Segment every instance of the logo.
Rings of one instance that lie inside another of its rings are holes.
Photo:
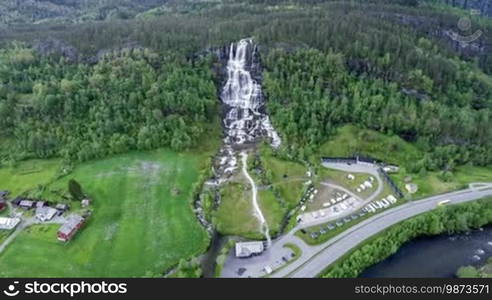
[[[14,281],[14,284],[10,284],[7,289],[3,291],[4,294],[10,297],[17,296],[19,294],[19,290],[16,290],[16,284],[20,283],[18,281]]]
[[[483,34],[482,30],[477,30],[472,33],[471,32],[472,23],[470,17],[464,16],[459,19],[457,25],[458,29],[464,34],[457,33],[455,32],[451,32],[450,37],[454,40],[458,42],[462,48],[466,47],[471,43],[479,38]],[[480,15],[480,10],[470,10],[470,16],[476,15]]]

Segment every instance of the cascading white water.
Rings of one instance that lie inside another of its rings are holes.
[[[269,118],[265,113],[263,95],[260,83],[256,81],[251,72],[254,68],[259,69],[254,57],[258,50],[251,39],[244,39],[236,43],[232,43],[229,48],[228,59],[226,68],[227,74],[227,80],[221,93],[221,98],[226,110],[224,118],[224,142],[219,154],[218,161],[219,165],[216,171],[217,176],[211,184],[217,185],[225,181],[227,177],[234,173],[238,166],[236,150],[243,145],[254,144],[260,137],[267,137],[274,148],[278,148],[282,142],[272,125]],[[268,225],[258,204],[256,185],[247,171],[247,151],[241,152],[244,175],[250,183],[252,188],[252,200],[255,214],[260,222],[261,228],[269,244],[270,240]]]
[[[269,117],[260,110],[264,105],[263,97],[260,84],[253,79],[250,70],[253,67],[252,56],[256,51],[256,47],[250,39],[243,39],[236,44],[231,44],[229,52],[229,59],[227,65],[227,80],[222,91],[221,98],[224,104],[230,108],[229,112],[225,115],[224,123],[226,130],[225,143],[242,144],[246,142],[254,142],[259,136],[266,136],[270,138],[272,146],[276,148],[280,146],[281,140],[271,124]]]

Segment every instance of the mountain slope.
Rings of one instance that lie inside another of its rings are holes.
[[[91,20],[126,19],[134,17],[137,13],[165,4],[168,0],[67,0],[5,0],[0,2],[0,23],[7,24],[32,23],[49,22],[79,22]]]

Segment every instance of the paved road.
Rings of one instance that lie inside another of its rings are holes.
[[[246,259],[241,259],[237,258],[231,253],[224,265],[221,277],[260,277],[266,275],[264,271],[265,266],[275,266],[282,264],[284,257],[288,257],[291,251],[283,246],[289,243],[294,244],[301,249],[304,257],[313,257],[320,249],[308,245],[294,234],[301,229],[329,222],[346,216],[354,211],[350,210],[333,217],[329,215],[315,219],[309,219],[296,225],[292,230],[273,241],[268,249],[262,255]],[[378,167],[370,164],[356,164],[348,165],[344,163],[331,163],[324,166],[350,173],[364,173],[373,175],[376,179],[378,183],[376,191],[372,194],[363,202],[361,202],[361,207],[365,204],[371,201],[380,194],[383,189],[383,183],[377,171]],[[335,187],[353,195],[353,193],[339,186]],[[243,270],[240,276],[238,273],[239,269]],[[333,187],[334,184],[322,183]]]
[[[481,188],[473,187],[469,189],[436,196],[408,203],[383,212],[365,221],[360,223],[332,239],[322,246],[316,254],[311,257],[302,256],[301,258],[272,276],[273,277],[314,277],[320,274],[326,267],[334,262],[366,239],[401,221],[425,212],[435,209],[439,202],[447,199],[451,200],[450,205],[460,203],[476,200],[488,196],[492,196],[492,183]]]
[[[224,266],[223,277],[259,277],[265,275],[263,268],[267,265],[274,265],[281,261],[286,252],[284,247],[285,243],[292,243],[298,246],[302,251],[302,256],[271,275],[271,277],[314,277],[321,273],[325,267],[329,265],[366,239],[375,234],[403,220],[434,209],[440,201],[450,199],[452,204],[471,201],[492,195],[492,183],[482,183],[478,184],[471,184],[469,189],[443,194],[408,203],[382,212],[354,226],[323,244],[316,246],[310,246],[293,234],[300,228],[294,229],[273,242],[271,247],[262,255],[248,259],[238,259],[230,257]],[[240,276],[236,270],[243,267],[243,272]]]

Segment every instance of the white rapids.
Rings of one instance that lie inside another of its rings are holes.
[[[227,111],[223,119],[224,129],[224,136],[223,145],[218,154],[218,166],[216,179],[208,184],[218,185],[225,181],[229,175],[233,174],[239,166],[237,160],[237,153],[234,148],[242,145],[255,143],[259,138],[264,137],[268,138],[272,147],[277,148],[281,145],[281,140],[278,134],[273,127],[269,117],[265,112],[264,105],[264,99],[260,84],[254,79],[251,73],[252,68],[257,67],[256,62],[253,61],[253,57],[257,50],[256,46],[251,39],[243,39],[236,43],[231,43],[229,49],[227,65],[227,79],[222,90],[220,97]]]
[[[269,118],[266,114],[261,112],[264,105],[263,97],[260,84],[253,79],[250,70],[253,64],[251,56],[256,52],[256,47],[250,39],[242,39],[236,46],[234,43],[230,45],[229,58],[227,65],[227,80],[222,91],[221,98],[224,104],[230,108],[224,120],[224,125],[226,129],[225,143],[242,144],[246,142],[253,142],[260,136],[266,136],[270,138],[272,146],[276,148],[280,146],[281,141],[276,131],[274,130]]]
[[[224,136],[223,145],[219,152],[217,160],[218,166],[215,179],[207,184],[219,185],[227,180],[239,167],[238,158],[239,150],[242,158],[243,173],[252,186],[252,201],[255,215],[259,220],[262,231],[270,244],[270,237],[267,223],[257,201],[257,188],[253,180],[247,171],[247,153],[244,149],[247,145],[256,143],[262,138],[267,138],[273,148],[278,148],[281,144],[281,139],[273,127],[269,117],[265,112],[265,105],[261,85],[252,74],[252,70],[259,71],[259,64],[256,46],[251,39],[243,39],[236,43],[231,43],[229,48],[228,59],[226,67],[227,75],[220,97],[226,111],[223,122],[224,128]]]

